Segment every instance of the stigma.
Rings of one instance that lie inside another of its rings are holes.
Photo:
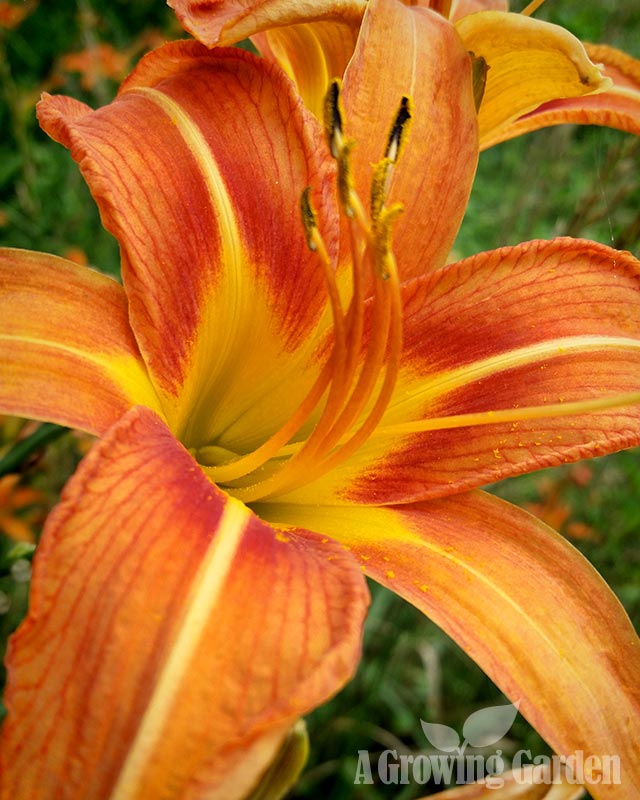
[[[202,447],[194,454],[210,479],[243,502],[254,503],[284,495],[321,477],[354,454],[376,430],[390,401],[398,375],[402,345],[402,310],[400,284],[392,244],[394,223],[402,212],[401,204],[386,204],[392,175],[403,148],[411,118],[411,101],[404,96],[393,120],[382,159],[373,167],[368,210],[356,191],[351,166],[351,153],[356,143],[345,135],[340,81],[333,80],[325,99],[324,127],[329,150],[336,164],[336,194],[349,239],[349,292],[340,292],[336,281],[337,265],[332,261],[320,231],[311,199],[311,186],[303,191],[300,203],[301,219],[308,247],[316,256],[325,280],[332,325],[331,350],[316,379],[291,417],[253,452],[229,458],[215,445]],[[303,438],[300,431],[311,431]]]

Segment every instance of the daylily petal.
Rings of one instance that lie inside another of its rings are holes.
[[[440,496],[531,470],[606,453],[640,444],[640,404],[628,405],[564,416],[570,403],[640,393],[640,262],[632,256],[595,243],[563,238],[550,242],[536,241],[475,256],[404,286],[404,346],[399,380],[385,417],[371,439],[349,459],[318,480],[284,498],[289,502],[400,503]],[[489,413],[503,410],[512,416],[503,420]]]
[[[622,606],[594,569],[564,538],[522,510],[482,492],[474,492],[414,506],[387,508],[355,508],[273,505],[260,511],[274,523],[303,526],[340,540],[361,562],[366,573],[419,608],[458,642],[514,703],[556,752],[567,755],[580,751],[586,756],[620,756],[621,783],[606,785],[595,771],[589,790],[596,800],[635,800],[640,794],[640,779],[637,772],[637,744],[640,739],[640,642]]]
[[[356,140],[353,156],[353,173],[362,198],[369,198],[372,165],[384,157],[391,127],[403,95],[409,95],[413,105],[411,126],[390,185],[389,202],[400,202],[405,209],[394,230],[394,248],[400,275],[403,280],[436,268],[445,262],[462,219],[475,173],[478,155],[475,105],[473,99],[470,59],[453,26],[436,13],[425,8],[407,7],[395,0],[371,0],[367,6],[356,50],[344,77],[344,103],[346,111],[346,134]]]
[[[452,0],[402,0],[407,5],[411,5],[429,8],[447,18],[449,18],[451,10],[453,4]]]
[[[485,90],[479,113],[480,139],[482,148],[500,139],[502,129],[519,117],[548,101],[571,97],[579,97],[607,89],[611,84],[590,61],[582,43],[562,27],[518,14],[488,11],[462,17],[455,26],[467,49],[485,60],[489,68]]]
[[[195,2],[191,0],[170,0],[169,4],[174,10],[183,27],[197,39],[209,47],[234,44],[249,36],[263,58],[278,63],[294,82],[307,107],[322,121],[324,98],[331,79],[342,76],[353,51],[366,4],[363,0],[333,0],[329,2],[293,2],[289,0],[262,1],[248,0],[218,0],[214,3]]]
[[[217,45],[230,45],[266,29],[322,20],[339,21],[354,26],[358,25],[366,5],[365,0],[334,0],[318,2],[300,2],[296,0],[225,0],[168,0],[168,5],[173,8],[182,26],[197,39],[209,47]]]
[[[170,786],[172,798],[242,798],[249,791],[298,717],[331,696],[351,675],[359,658],[361,627],[367,603],[365,582],[353,558],[336,544],[309,532],[276,532],[255,517],[249,509],[215,489],[154,413],[138,407],[127,414],[91,452],[67,487],[63,501],[49,519],[36,559],[29,617],[10,642],[6,721],[2,733],[2,798],[41,800],[60,796],[139,800],[164,796]]]
[[[0,407],[4,413],[51,421],[97,434],[102,433],[132,405],[142,404],[159,411],[159,405],[128,323],[126,298],[122,287],[109,277],[54,256],[20,250],[2,249],[0,253]]]
[[[483,148],[528,132],[553,125],[571,123],[601,125],[640,135],[640,62],[623,52],[607,46],[586,44],[585,48],[591,60],[603,67],[604,74],[613,81],[613,87],[607,91],[585,97],[551,101],[543,104],[530,113],[483,137],[482,144]]]
[[[346,113],[346,134],[357,142],[352,157],[356,186],[363,200],[369,200],[372,165],[384,156],[390,130],[402,96],[410,95],[414,109],[411,130],[389,190],[390,201],[400,201],[405,209],[394,234],[401,278],[405,279],[442,265],[448,256],[464,212],[477,164],[476,112],[473,99],[469,58],[449,22],[426,8],[407,7],[396,0],[369,0],[355,48],[356,28],[351,19],[275,28],[253,38],[263,54],[279,63],[296,82],[307,106],[322,120],[324,98],[330,79],[345,72],[343,96]],[[422,142],[432,143],[426,149],[417,145]],[[393,62],[392,71],[383,67]],[[316,17],[315,7],[308,16]]]
[[[361,20],[359,16],[344,22],[340,20],[324,21],[270,28],[266,31],[252,36],[252,40],[263,58],[278,63],[294,82],[306,106],[321,121],[323,117],[324,101],[330,81],[343,75],[354,50]]]
[[[305,109],[284,74],[240,50],[209,51],[195,42],[177,42],[158,49],[141,61],[112,104],[96,111],[66,98],[47,97],[39,106],[39,118],[49,134],[71,148],[101,209],[105,225],[120,241],[131,325],[163,402],[168,421],[182,441],[206,440],[258,405],[262,394],[275,393],[283,378],[282,370],[300,370],[295,357],[308,363],[312,336],[327,305],[324,277],[316,256],[308,249],[298,207],[304,187],[314,186],[313,201],[329,248],[337,237],[335,214],[324,215],[332,190],[327,171],[333,168],[318,125]],[[260,436],[266,423],[256,412],[245,424]],[[284,415],[298,402],[293,390],[281,398]]]
[[[469,14],[481,11],[493,10],[507,12],[509,8],[509,4],[508,0],[452,0],[449,14],[449,18],[455,21]]]

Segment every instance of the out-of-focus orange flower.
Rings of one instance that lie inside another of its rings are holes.
[[[63,255],[68,260],[83,266],[87,266],[89,262],[86,253],[80,248],[74,247],[66,250]]]
[[[59,62],[59,69],[65,72],[77,72],[81,74],[80,82],[83,89],[90,91],[101,81],[108,79],[119,81],[125,77],[129,70],[130,56],[128,52],[116,50],[113,46],[107,43],[100,43],[82,51],[63,55]]]
[[[566,526],[565,534],[572,539],[585,541],[596,542],[600,541],[602,537],[599,533],[586,523],[579,521],[571,521]]]
[[[538,501],[527,503],[524,508],[541,519],[550,526],[561,532],[568,538],[589,541],[598,541],[600,537],[598,533],[586,523],[572,518],[573,514],[572,504],[565,499],[567,490],[572,486],[576,486],[582,489],[588,485],[593,476],[593,470],[589,465],[579,464],[574,464],[561,476],[541,480],[537,483]]]
[[[20,475],[10,474],[0,478],[0,531],[15,540],[25,542],[35,543],[34,527],[43,521],[45,511],[44,506],[46,499],[42,493],[35,489],[20,485]]]
[[[37,6],[36,0],[29,2],[23,2],[19,5],[4,0],[0,0],[0,28],[4,28],[10,30],[15,28],[28,16],[34,11]]]
[[[166,40],[165,35],[159,30],[151,28],[142,32],[127,48],[117,49],[107,43],[98,43],[81,51],[65,54],[59,60],[55,70],[45,88],[49,89],[62,86],[67,82],[68,73],[79,73],[81,86],[87,91],[93,90],[101,81],[108,80],[119,82],[128,74],[131,65],[142,54],[163,44]]]
[[[571,482],[580,487],[584,487],[588,485],[593,478],[593,469],[590,465],[583,463],[577,463],[570,466],[568,473]]]
[[[526,509],[531,513],[537,516],[544,522],[557,530],[561,530],[569,517],[571,513],[570,507],[563,503],[558,496],[558,491],[553,491],[539,502],[526,504]]]

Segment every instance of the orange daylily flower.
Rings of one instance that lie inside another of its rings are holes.
[[[467,50],[487,62],[486,83],[478,117],[481,149],[524,133],[554,124],[573,123],[604,125],[640,135],[640,62],[624,53],[608,46],[583,45],[564,28],[517,13],[509,13],[507,0],[405,0],[415,18],[417,7],[439,13],[452,21]],[[352,59],[367,4],[366,0],[339,0],[298,3],[294,0],[216,0],[168,0],[184,28],[207,46],[231,45],[249,36],[264,57],[279,64],[296,83],[309,108],[320,116],[327,80],[345,73]],[[392,31],[398,53],[407,47],[416,31],[410,26],[403,31]]]
[[[74,72],[80,73],[81,79],[81,86],[88,91],[93,90],[97,84],[106,79],[121,81],[129,71],[130,59],[130,53],[119,51],[110,44],[106,43],[97,43],[82,51],[65,54],[59,59],[58,66],[59,71],[63,73]]]
[[[42,493],[29,487],[19,485],[20,475],[8,474],[0,477],[0,532],[18,541],[32,543],[36,540],[33,531],[33,525],[42,522],[43,515],[36,505],[42,508],[46,499]]]
[[[26,18],[34,11],[37,6],[36,0],[22,0],[19,6],[14,2],[8,2],[8,0],[0,0],[0,28],[11,30],[19,26],[25,18]]]
[[[95,43],[81,51],[66,53],[58,59],[54,70],[44,87],[48,90],[68,84],[69,73],[79,73],[81,87],[88,91],[94,90],[99,83],[106,80],[121,82],[129,72],[132,64],[144,53],[164,43],[166,38],[161,31],[154,29],[146,29],[125,49],[118,49],[107,43]]]
[[[7,718],[2,731],[2,800],[70,796],[100,798],[241,798],[250,793],[296,720],[337,691],[356,670],[367,601],[364,573],[409,600],[450,633],[520,708],[558,753],[619,754],[622,784],[591,787],[596,800],[632,800],[640,789],[635,750],[640,739],[640,643],[625,613],[603,580],[566,540],[530,515],[478,489],[497,478],[640,444],[640,261],[600,244],[568,239],[509,247],[444,266],[473,182],[478,150],[470,58],[451,25],[438,14],[410,11],[391,0],[371,0],[342,93],[346,113],[343,118],[336,84],[328,107],[332,159],[319,126],[280,69],[237,49],[208,51],[196,42],[170,44],[142,59],[112,104],[95,111],[71,98],[45,96],[37,110],[44,130],[72,151],[121,250],[123,283],[55,256],[14,250],[0,251],[0,410],[56,422],[100,435],[47,522],[35,560],[29,616],[9,644]],[[388,31],[416,27],[415,48],[398,53]],[[361,185],[373,188],[370,211],[359,201]]]

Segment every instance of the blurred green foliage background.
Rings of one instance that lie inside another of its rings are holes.
[[[33,109],[41,91],[65,93],[95,106],[109,102],[121,80],[142,53],[165,40],[184,36],[162,0],[28,0],[12,4],[0,1],[0,244],[56,253],[118,275],[118,252],[114,240],[102,228],[93,202],[69,154],[39,131]],[[370,750],[372,757],[388,747],[402,753],[424,752],[428,746],[419,719],[447,724],[460,731],[467,716],[477,709],[506,702],[494,686],[451,640],[411,607],[379,587],[372,587],[373,603],[366,630],[364,657],[357,678],[333,701],[308,718],[313,757],[294,797],[315,797],[410,800],[428,793],[429,786],[353,786],[358,750]],[[532,238],[566,235],[587,237],[640,254],[640,141],[617,131],[562,125],[505,143],[482,154],[475,187],[455,250],[460,256]],[[533,511],[570,538],[593,562],[624,603],[636,625],[640,625],[640,458],[635,450],[596,461],[544,471],[492,487],[495,492]],[[69,435],[29,456],[11,482],[0,478],[0,532],[13,535],[0,537],[0,649],[26,610],[28,584],[23,567],[48,509],[91,442],[81,437]],[[640,7],[636,0],[620,0],[612,13],[609,0],[556,0],[547,2],[536,15],[565,26],[584,40],[613,44],[640,58]],[[506,756],[520,747],[546,753],[545,746],[520,716],[500,746]],[[35,430],[28,422],[0,419],[0,458],[18,439]]]

